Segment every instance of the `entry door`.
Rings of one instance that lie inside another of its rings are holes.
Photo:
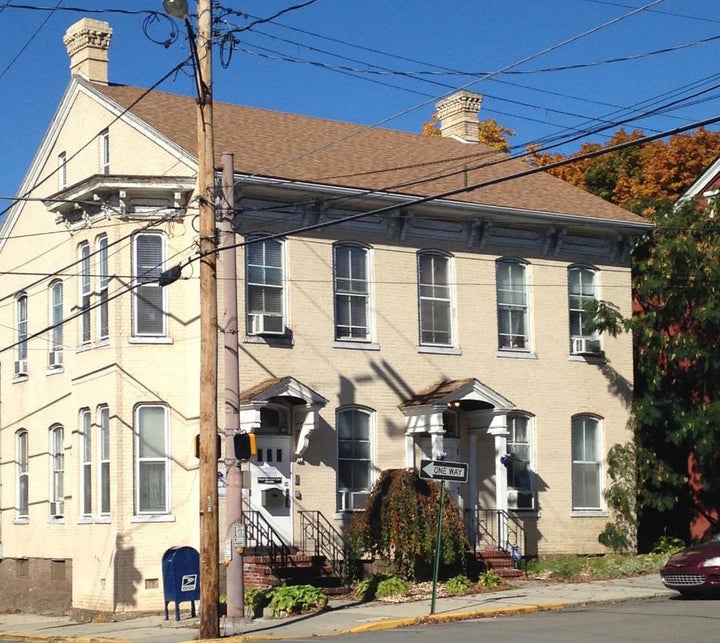
[[[256,435],[257,455],[248,463],[251,479],[250,505],[251,509],[259,512],[271,526],[285,544],[292,545],[292,531],[291,440],[290,436],[270,436]]]

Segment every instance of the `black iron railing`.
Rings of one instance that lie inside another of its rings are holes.
[[[477,508],[474,529],[474,538],[477,549],[500,549],[510,552],[515,547],[519,547],[521,553],[524,557],[527,551],[526,534],[522,521],[516,517],[503,510],[490,510]]]
[[[303,551],[325,559],[326,564],[330,566],[335,574],[346,584],[351,580],[350,558],[348,545],[342,536],[320,511],[300,511],[302,542],[301,546]]]
[[[287,567],[291,562],[291,552],[290,548],[262,515],[261,513],[255,510],[244,510],[242,519],[246,529],[246,546],[253,548],[256,555],[269,556],[271,567]]]

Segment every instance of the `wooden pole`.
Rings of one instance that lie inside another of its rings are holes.
[[[212,79],[212,0],[197,0],[198,23],[197,42],[198,107],[197,111],[198,153],[199,232],[200,268],[200,381],[199,422],[200,569],[200,624],[199,635],[201,639],[216,638],[220,635],[218,609],[219,597],[218,472],[216,443],[218,434],[217,407],[218,360],[217,247],[214,205],[214,153]]]

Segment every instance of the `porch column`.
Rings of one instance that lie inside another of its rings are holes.
[[[468,484],[468,511],[466,514],[466,523],[469,519],[468,531],[473,542],[471,544],[475,549],[477,545],[476,539],[477,535],[478,513],[478,456],[477,452],[478,446],[478,435],[476,431],[468,431],[469,441]]]
[[[501,457],[507,453],[507,437],[508,433],[507,422],[507,413],[499,413],[493,415],[487,432],[494,436],[495,466],[496,507],[502,517],[506,516],[508,511],[507,496],[507,470],[501,461]],[[500,519],[498,527],[499,527],[498,541],[501,547],[505,548],[507,544],[507,525],[504,519]]]

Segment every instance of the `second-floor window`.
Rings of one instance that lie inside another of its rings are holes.
[[[21,293],[16,298],[15,305],[16,343],[16,354],[15,367],[14,371],[16,376],[22,376],[27,374],[28,336],[28,298],[25,293]]]
[[[450,260],[448,256],[432,252],[418,253],[418,282],[420,341],[421,345],[428,345],[451,346],[453,342],[452,335],[452,304],[450,274]]]
[[[50,340],[48,358],[48,364],[50,368],[57,368],[63,365],[63,321],[64,317],[63,306],[63,283],[60,281],[54,281],[50,287],[50,308],[49,312],[50,330]]]
[[[165,289],[159,286],[158,280],[164,268],[165,256],[165,240],[162,234],[154,233],[141,233],[134,237],[133,269],[136,287],[134,291],[133,332],[134,336],[163,336],[167,334],[167,323]]]
[[[248,333],[252,335],[275,334],[284,334],[286,325],[284,312],[285,306],[284,284],[285,280],[284,270],[283,243],[277,239],[264,239],[260,237],[250,237],[246,244],[247,324]]]
[[[92,291],[90,261],[90,245],[86,242],[82,242],[79,247],[80,257],[80,291],[79,295],[80,299],[79,305],[80,311],[80,338],[81,344],[89,344],[91,340],[91,303]]]
[[[370,339],[369,317],[370,293],[368,262],[368,250],[362,246],[347,244],[335,245],[333,250],[334,258],[335,340],[353,340],[366,341]]]
[[[529,350],[528,314],[528,298],[526,272],[526,265],[518,261],[510,260],[497,261],[496,268],[498,318],[498,345],[500,350]]]
[[[100,235],[97,240],[97,263],[98,297],[97,308],[98,330],[97,328],[98,339],[103,340],[109,338],[109,302],[108,297],[109,283],[108,260],[108,240],[106,235]]]

